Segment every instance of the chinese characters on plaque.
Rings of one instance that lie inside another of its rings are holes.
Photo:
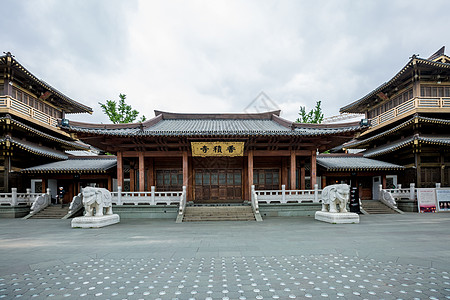
[[[192,156],[207,157],[215,156],[218,157],[222,157],[227,156],[225,157],[243,156],[244,150],[244,142],[191,142]]]

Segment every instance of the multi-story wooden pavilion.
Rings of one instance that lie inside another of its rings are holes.
[[[156,185],[156,191],[181,190],[182,186],[187,186],[187,199],[198,203],[213,202],[241,202],[249,199],[251,185],[255,185],[256,189],[279,190],[283,184],[288,189],[305,189],[306,180],[309,176],[312,189],[317,180],[316,153],[329,149],[350,140],[361,129],[360,122],[334,125],[322,124],[301,124],[288,121],[280,117],[280,111],[249,114],[187,114],[156,111],[154,118],[143,123],[127,124],[92,124],[63,120],[61,127],[81,140],[107,152],[117,154],[117,173],[118,185],[123,187],[129,185],[130,191],[145,191]]]
[[[450,186],[450,58],[444,52],[445,48],[443,47],[426,60],[413,55],[409,62],[392,78],[360,99],[342,108],[340,112],[357,113],[364,113],[370,121],[370,128],[364,132],[355,140],[348,143],[343,147],[366,149],[362,156],[403,165],[406,169],[404,175],[400,177],[398,182],[405,186],[415,182],[417,187],[433,187],[439,182],[446,186]]]
[[[67,159],[68,157],[64,150],[86,150],[90,147],[79,143],[68,134],[60,129],[57,125],[57,119],[65,118],[65,114],[78,113],[91,113],[92,109],[71,99],[32,74],[8,52],[0,58],[0,192],[9,192],[13,186],[23,192],[30,187],[31,181],[21,173],[22,169],[46,163]],[[37,190],[45,190],[45,180],[37,179],[33,183],[39,183]]]

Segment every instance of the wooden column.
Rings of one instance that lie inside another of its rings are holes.
[[[194,194],[194,172],[193,163],[193,159],[190,155],[190,157],[188,157],[188,171],[189,176],[187,192],[187,201],[192,201],[194,197],[193,192]]]
[[[300,188],[301,190],[305,190],[306,186],[305,179],[306,175],[305,168],[305,161],[301,161],[301,167],[300,172],[301,170],[300,174],[301,172],[300,181],[301,186]]]
[[[189,175],[188,160],[188,152],[186,151],[185,150],[182,154],[182,159],[183,177],[183,186],[189,187],[188,186]]]
[[[242,170],[243,168],[242,185],[243,195],[242,195],[244,200],[249,199],[250,199],[249,195],[249,191],[247,187],[248,185],[248,157],[244,156],[242,160]]]
[[[251,200],[251,187],[253,184],[253,150],[248,150],[248,183],[247,187],[249,192],[248,193],[249,197],[248,200]]]
[[[289,189],[294,190],[296,189],[296,157],[295,150],[291,150],[290,157],[290,185]]]
[[[135,191],[135,172],[134,165],[132,168],[130,165],[130,191],[133,192]]]
[[[282,185],[285,185],[286,188],[288,188],[288,167],[287,158],[285,157],[282,158],[281,182]],[[281,185],[280,188],[281,190]]]
[[[44,178],[42,178],[42,191],[40,192],[45,193],[46,193],[46,186],[47,188],[46,183],[46,179]]]
[[[154,173],[153,169],[154,169],[153,165],[154,163],[153,158],[150,158],[147,170],[147,190],[150,191],[152,186],[154,185]]]
[[[317,174],[317,170],[316,155],[316,150],[312,150],[311,153],[311,189],[314,189],[314,187],[317,182],[316,183],[317,177],[316,179]]]
[[[123,190],[123,160],[122,153],[123,152],[119,151],[117,153],[117,182],[118,186],[121,186]]]
[[[324,189],[322,188],[326,187],[326,176],[323,175],[321,178],[322,182],[321,183],[321,188]]]
[[[139,165],[139,190],[140,192],[144,192],[145,190],[145,167],[144,154],[142,151],[138,153]]]
[[[108,175],[107,180],[107,189],[110,191],[112,191],[112,176]],[[80,183],[78,183],[79,186],[78,191],[80,191]]]
[[[382,176],[382,188],[385,189],[386,189],[386,187],[387,181],[386,176],[384,173]]]

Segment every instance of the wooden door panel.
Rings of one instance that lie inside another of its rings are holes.
[[[195,201],[202,202],[215,202],[219,201],[224,202],[233,202],[242,200],[242,170],[238,169],[197,169],[195,172]]]

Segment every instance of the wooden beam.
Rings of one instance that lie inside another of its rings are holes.
[[[118,186],[121,186],[122,190],[123,188],[123,168],[123,161],[122,152],[120,151],[118,152],[117,153],[117,176]]]
[[[139,190],[140,192],[144,192],[145,190],[145,165],[144,156],[142,152],[139,152],[139,162],[138,160],[139,166]]]
[[[248,179],[248,183],[247,187],[249,192],[248,194],[249,198],[248,200],[252,199],[251,198],[251,187],[253,184],[253,150],[249,150],[248,153],[248,176],[247,181]]]
[[[142,152],[145,158],[146,157],[180,157],[182,156],[184,152],[180,151],[132,151],[123,151],[123,157],[138,157],[140,152]]]
[[[312,150],[311,153],[311,189],[314,189],[314,187],[317,182],[316,183],[317,177],[317,168],[316,155],[316,150]]]
[[[295,151],[291,151],[290,158],[290,185],[289,189],[294,190],[296,189],[296,153]]]
[[[293,151],[297,156],[309,156],[311,152],[310,150],[277,150],[279,151],[273,150],[253,150],[254,152],[253,156],[274,156],[278,157],[283,156],[289,157]]]

